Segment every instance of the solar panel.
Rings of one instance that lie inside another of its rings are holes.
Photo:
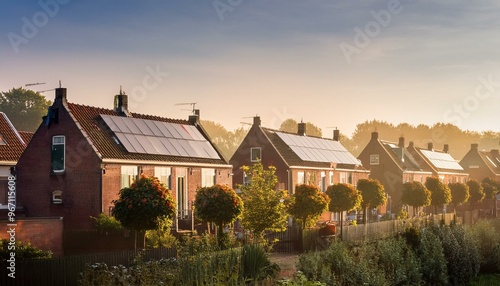
[[[131,153],[138,153],[162,155],[216,159],[220,159],[219,155],[212,145],[201,133],[195,126],[143,119],[106,115],[100,115],[101,117],[127,151]]]
[[[327,139],[321,138],[303,136],[279,132],[275,132],[287,146],[288,145],[297,156],[303,161],[322,162],[334,162],[342,164],[347,164],[360,165],[360,162],[339,142]]]
[[[422,154],[436,167],[442,169],[459,170],[463,170],[463,169],[458,162],[456,162],[450,154],[446,153],[437,152],[428,150],[421,150]]]

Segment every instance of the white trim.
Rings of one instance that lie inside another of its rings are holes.
[[[0,166],[14,166],[18,163],[15,161],[0,161]]]
[[[253,162],[257,162],[262,161],[262,148],[260,147],[251,147],[250,150],[250,161]],[[253,150],[259,150],[260,156],[261,157],[256,157],[258,158],[254,160],[253,157]]]
[[[362,173],[367,173],[371,172],[369,170],[351,169],[332,168],[311,167],[301,166],[290,166],[289,169],[296,169],[313,170],[332,171],[344,171]]]
[[[234,166],[227,164],[218,164],[200,163],[196,163],[174,162],[163,161],[141,160],[135,160],[115,159],[103,159],[101,163],[112,164],[118,164],[141,165],[145,165],[168,166],[179,166],[196,167],[219,168],[231,168]]]
[[[87,141],[90,145],[99,158],[102,159],[103,157],[102,155],[97,149],[93,143],[90,137],[72,113],[72,112],[67,103],[67,99],[62,99],[62,105],[63,105],[75,124],[76,124],[77,128],[81,131],[83,136]]]
[[[11,122],[10,120],[4,112],[0,112],[8,123],[11,128],[14,132],[23,145],[25,146],[28,145],[24,141],[21,136],[18,132],[17,130]],[[8,146],[8,141],[7,144]]]

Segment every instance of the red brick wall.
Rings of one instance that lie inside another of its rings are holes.
[[[15,228],[15,240],[24,244],[29,243],[38,248],[46,251],[51,250],[54,256],[58,257],[63,255],[63,220],[59,217],[55,218],[27,218],[16,221],[17,225]],[[8,222],[6,221],[0,221],[0,238],[5,239],[10,239],[10,234],[6,232],[9,231],[11,227],[7,226]]]
[[[17,164],[17,204],[26,207],[27,216],[40,217],[49,217],[53,216],[64,217],[64,226],[68,229],[90,228],[92,222],[90,218],[100,212],[100,161],[88,142],[64,108],[59,107],[59,123],[52,123],[49,128],[42,123],[35,133],[31,141]],[[52,138],[56,135],[64,135],[66,143],[66,158],[65,162],[66,170],[64,174],[58,175],[51,174],[51,154]],[[62,191],[63,204],[57,205],[51,204],[52,193],[55,189]]]

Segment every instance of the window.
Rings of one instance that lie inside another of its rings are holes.
[[[62,199],[62,191],[58,190],[52,192],[52,203],[55,204],[62,204],[63,200]]]
[[[329,174],[330,179],[329,180],[329,185],[333,185],[334,183],[334,175],[333,171],[330,171]]]
[[[325,172],[321,172],[320,189],[323,192],[325,192],[327,187],[326,180],[326,176]]]
[[[52,141],[51,163],[51,167],[53,172],[64,172],[65,168],[65,136],[53,136]]]
[[[154,170],[154,176],[158,178],[161,183],[165,184],[166,187],[170,190],[171,190],[171,168],[169,167],[155,167]]]
[[[6,145],[7,143],[5,140],[4,136],[1,134],[0,135],[0,145]]]
[[[343,184],[349,183],[349,177],[348,173],[344,172],[340,172],[340,183],[345,183]]]
[[[373,154],[371,155],[370,156],[370,165],[379,165],[379,154]]]
[[[176,195],[178,214],[178,219],[184,219],[189,217],[190,210],[189,209],[188,200],[187,177],[187,168],[175,168],[176,184]]]
[[[297,184],[304,184],[305,182],[305,176],[304,172],[297,172]]]
[[[209,168],[202,168],[202,186],[200,187],[209,187],[215,185],[215,169]]]
[[[123,188],[130,187],[133,182],[137,179],[138,171],[138,170],[137,166],[121,166],[121,189]]]
[[[262,159],[261,154],[261,148],[259,147],[252,147],[250,151],[251,155],[251,162],[256,162]]]
[[[247,174],[243,172],[243,186],[248,186],[251,182],[251,177],[246,175]]]
[[[8,181],[7,177],[3,177],[1,178],[0,179],[0,208],[7,208],[8,204]]]

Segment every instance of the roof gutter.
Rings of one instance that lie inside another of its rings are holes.
[[[150,165],[173,166],[177,166],[196,167],[219,168],[231,168],[234,166],[227,164],[220,164],[198,163],[192,163],[174,162],[162,161],[140,160],[134,160],[114,159],[102,159],[102,163],[113,164],[125,164],[146,165]]]
[[[16,161],[0,161],[0,165],[14,166],[18,163]]]
[[[363,173],[367,173],[371,172],[369,170],[355,169],[351,169],[333,168],[329,168],[315,167],[297,166],[291,166],[288,168],[293,169],[298,169],[311,170],[336,171],[351,171]]]

